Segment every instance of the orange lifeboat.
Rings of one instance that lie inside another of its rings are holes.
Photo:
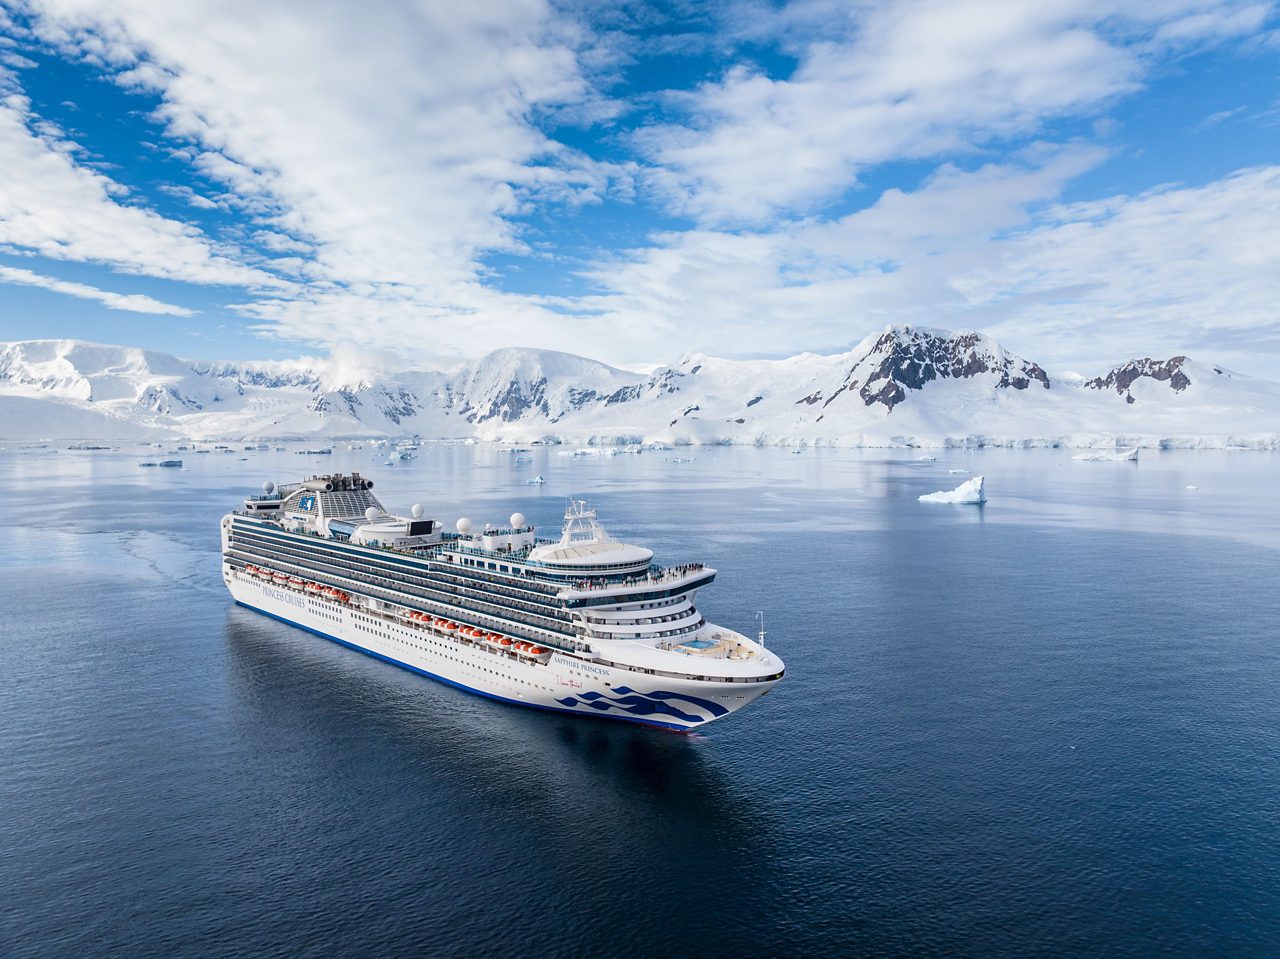
[[[496,641],[501,646],[504,648],[509,648],[513,645],[514,641],[507,637],[498,637]]]
[[[446,622],[444,628],[450,631],[455,631],[459,629],[458,624],[453,622]]]

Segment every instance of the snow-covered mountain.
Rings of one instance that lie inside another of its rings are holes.
[[[648,374],[628,372],[577,356],[541,350],[503,349],[452,372],[407,370],[345,383],[302,363],[188,362],[163,353],[70,340],[41,340],[0,344],[0,437],[12,439],[191,437],[205,439],[261,439],[411,436],[526,442],[536,439],[574,443],[725,443],[865,446],[966,444],[1099,446],[1140,445],[1280,447],[1280,384],[1236,374],[1183,357],[1134,359],[1091,379],[1073,375],[1055,376],[982,334],[891,326],[838,355],[804,354],[781,360],[737,361],[694,355]]]

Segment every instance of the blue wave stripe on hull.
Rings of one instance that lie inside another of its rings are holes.
[[[689,728],[678,724],[646,719],[635,716],[587,712],[571,708],[567,709],[512,699],[493,693],[475,688],[385,655],[240,600],[233,600],[236,604],[374,658],[472,694],[510,705],[535,709],[559,714],[592,717],[687,732]]]
[[[615,691],[624,694],[635,694],[663,700],[682,700],[705,709],[715,717],[719,717],[728,714],[728,709],[713,701],[685,694],[667,691],[656,691],[645,694],[637,693],[633,690],[626,687],[618,686]]]
[[[571,696],[556,701],[566,706],[585,705],[602,712],[616,708],[633,715],[649,715],[660,713],[695,723],[701,723],[705,721],[704,717],[685,713],[661,701],[655,701],[640,694],[634,694],[617,699],[612,699],[592,690],[575,698]]]

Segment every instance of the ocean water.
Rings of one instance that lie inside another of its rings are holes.
[[[320,458],[284,453],[186,454],[187,471],[137,468],[146,451],[47,451],[0,451],[0,601],[0,954],[13,957],[524,955],[1276,956],[1280,951],[1280,456],[1255,453],[1144,453],[1140,463],[1075,463],[1066,451],[946,451],[930,463],[911,451],[701,449],[576,459],[539,448],[529,464],[489,447],[437,446],[395,469],[374,465],[369,449]],[[264,480],[353,467],[367,472],[392,510],[421,501],[433,517],[500,520],[516,509],[554,530],[567,493],[589,493],[612,531],[655,547],[661,561],[705,560],[721,573],[698,603],[712,619],[751,634],[759,608],[790,674],[766,699],[694,736],[536,712],[473,698],[232,605],[219,579],[217,518]],[[982,508],[920,504],[915,497],[963,482],[950,468],[985,474],[990,502]]]

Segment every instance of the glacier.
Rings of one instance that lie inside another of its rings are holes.
[[[505,348],[451,370],[396,370],[343,378],[323,362],[190,361],[153,351],[74,340],[31,340],[0,344],[0,439],[299,441],[318,446],[345,440],[404,437],[507,444],[555,443],[589,451],[647,445],[668,448],[712,444],[921,448],[998,446],[1078,448],[1111,452],[1129,448],[1280,448],[1280,385],[1183,357],[1130,359],[1095,377],[1056,375],[983,334],[891,325],[835,355],[803,354],[778,360],[732,360],[695,353],[646,373],[625,370],[579,356],[546,350]]]

